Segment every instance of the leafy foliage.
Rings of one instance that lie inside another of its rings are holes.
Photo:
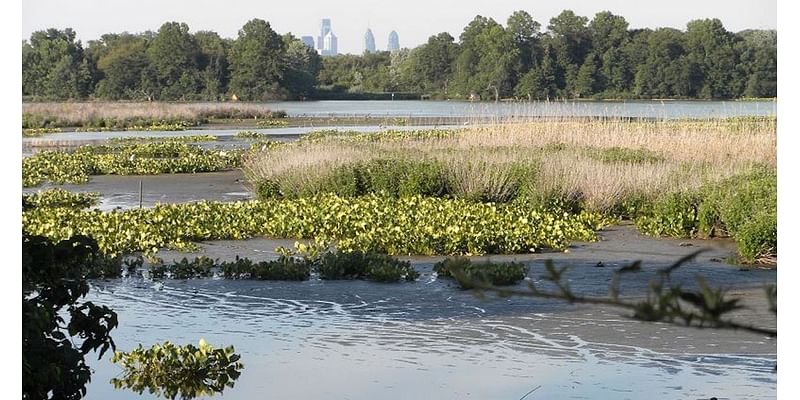
[[[219,239],[242,239],[258,235],[292,238],[310,238],[325,243],[336,242],[337,249],[344,252],[356,251],[395,254],[446,254],[525,253],[544,248],[564,250],[571,240],[596,240],[595,231],[610,221],[600,214],[585,211],[578,214],[532,209],[525,205],[483,203],[416,196],[395,199],[373,194],[358,198],[345,198],[334,195],[318,195],[311,198],[223,203],[209,202],[157,206],[151,209],[105,212],[56,209],[36,209],[23,213],[23,226],[32,232],[58,240],[79,233],[95,237],[103,253],[114,254],[142,251],[152,253],[163,247],[192,249],[191,241]]]
[[[774,171],[767,169],[756,169],[749,173],[732,177],[716,184],[707,185],[695,193],[681,193],[668,195],[662,199],[639,206],[636,212],[639,216],[635,219],[638,229],[647,235],[685,237],[732,237],[736,240],[740,257],[746,262],[770,261],[777,255],[777,177]]]
[[[90,291],[86,278],[103,274],[110,262],[99,254],[96,242],[84,236],[75,236],[55,243],[41,236],[31,236],[23,231],[22,246],[22,353],[23,399],[77,399],[86,395],[86,384],[91,380],[91,371],[83,359],[89,352],[98,351],[100,359],[108,349],[116,349],[109,332],[118,326],[116,313],[107,307],[79,301]]]
[[[373,253],[365,253],[357,251],[347,253],[339,252],[335,253],[327,252],[322,255],[315,261],[316,267],[321,279],[329,280],[354,279],[363,279],[378,282],[394,282],[402,280],[413,281],[419,277],[419,273],[406,261],[401,261],[383,254]]]
[[[223,392],[227,388],[232,388],[240,375],[243,365],[240,361],[241,357],[232,346],[221,349],[216,349],[201,338],[198,347],[191,345],[177,346],[167,341],[162,344],[157,344],[146,350],[141,346],[129,352],[116,352],[111,361],[118,364],[124,369],[122,378],[114,378],[110,381],[116,389],[125,388],[141,394],[146,390],[151,394],[171,399],[177,398],[186,399],[209,396]]]
[[[177,141],[165,141],[158,143],[147,143],[105,146],[82,146],[71,153],[56,151],[44,151],[23,159],[22,167],[23,173],[23,187],[35,186],[47,181],[53,183],[86,183],[90,175],[104,175],[108,174],[123,175],[137,174],[148,175],[168,173],[186,173],[209,172],[235,168],[241,165],[241,150],[206,150],[197,146]]]
[[[62,207],[76,209],[82,209],[91,207],[97,204],[99,197],[99,193],[74,193],[58,188],[54,188],[32,194],[23,194],[22,199],[22,207],[23,211],[44,207]]]
[[[463,289],[468,289],[474,288],[469,281],[477,281],[486,282],[499,286],[512,285],[524,279],[528,271],[528,267],[524,264],[515,262],[501,263],[486,262],[478,263],[473,263],[469,258],[449,258],[434,264],[433,270],[441,277],[454,278],[453,271],[457,273],[461,279],[456,279]]]
[[[388,92],[407,98],[431,97],[496,99],[514,97],[525,100],[563,98],[704,98],[775,97],[777,93],[777,33],[773,30],[747,30],[736,33],[728,31],[718,19],[689,20],[684,31],[671,28],[631,29],[624,17],[603,10],[590,19],[567,9],[548,21],[546,33],[539,31],[542,25],[522,9],[510,14],[505,26],[491,18],[476,16],[456,39],[446,32],[431,36],[427,42],[413,49],[321,58],[315,51],[290,34],[278,35],[266,20],[254,19],[247,22],[233,41],[209,31],[190,33],[186,23],[166,22],[156,32],[107,34],[83,47],[71,29],[38,31],[22,44],[23,96],[39,99],[83,99],[91,97],[113,100],[220,100],[234,95],[244,100],[324,98],[387,98]]]

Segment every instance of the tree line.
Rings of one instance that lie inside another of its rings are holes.
[[[107,34],[82,46],[72,29],[36,31],[22,45],[23,98],[37,99],[176,100],[220,100],[234,97],[251,101],[285,99],[323,98],[337,92],[352,95],[389,92],[404,92],[440,98],[513,98],[531,100],[574,98],[704,98],[777,97],[777,33],[773,30],[746,30],[736,33],[727,31],[719,19],[691,20],[684,31],[672,28],[630,29],[625,18],[603,10],[590,20],[567,9],[549,21],[546,30],[526,11],[515,11],[503,25],[490,18],[476,16],[456,39],[446,32],[431,36],[426,43],[409,50],[323,57],[289,33],[279,36],[265,20],[253,19],[244,25],[235,39],[222,38],[213,31],[190,32],[186,23],[166,22],[156,32]]]

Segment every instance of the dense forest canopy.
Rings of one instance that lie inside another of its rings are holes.
[[[670,28],[631,29],[625,18],[603,10],[590,19],[566,10],[543,26],[526,11],[515,11],[503,25],[491,18],[476,16],[456,39],[443,31],[416,48],[370,54],[323,57],[291,34],[278,35],[265,20],[253,19],[244,25],[235,39],[226,39],[211,31],[191,32],[186,23],[166,22],[156,32],[107,34],[83,46],[72,29],[36,31],[22,45],[22,96],[27,99],[182,100],[220,100],[235,97],[247,101],[286,99],[324,98],[335,93],[353,95],[374,93],[401,92],[443,98],[463,99],[477,96],[486,99],[513,98],[528,100],[570,98],[732,98],[777,96],[777,33],[773,30],[747,30],[736,33],[727,31],[719,19],[690,20],[685,31]]]

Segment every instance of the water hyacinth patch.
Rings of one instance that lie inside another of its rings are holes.
[[[244,239],[256,236],[311,239],[326,243],[335,242],[337,250],[345,252],[357,251],[390,254],[454,255],[507,254],[532,252],[542,248],[565,250],[572,240],[590,241],[596,239],[595,231],[613,221],[601,214],[585,211],[575,214],[510,204],[478,203],[461,200],[421,197],[389,198],[373,195],[356,198],[347,198],[334,195],[318,195],[310,198],[223,203],[219,202],[201,202],[189,204],[160,205],[150,209],[104,212],[55,209],[36,209],[23,213],[23,226],[32,233],[46,236],[55,240],[81,234],[96,238],[102,252],[114,254],[136,252],[154,253],[161,248],[192,250],[194,241],[222,239]]]

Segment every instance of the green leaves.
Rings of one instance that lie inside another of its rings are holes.
[[[71,232],[89,235],[97,240],[101,251],[113,255],[139,251],[152,254],[158,248],[190,249],[192,241],[223,239],[241,239],[258,236],[311,239],[326,243],[335,241],[338,250],[346,252],[359,251],[392,254],[413,254],[476,255],[490,253],[514,254],[545,248],[565,250],[571,240],[591,241],[596,239],[595,230],[608,220],[600,214],[584,211],[578,214],[533,209],[524,205],[484,203],[417,196],[390,198],[379,195],[369,195],[357,198],[347,198],[334,195],[319,195],[308,198],[225,203],[201,202],[191,204],[161,205],[148,209],[118,212],[82,211],[77,212],[60,209],[36,209],[23,213],[23,226],[32,232],[58,240],[66,237]]]
[[[525,264],[513,262],[503,263],[495,263],[489,262],[477,263],[473,263],[467,258],[462,258],[449,258],[434,264],[433,270],[441,277],[447,277],[454,278],[465,289],[473,288],[475,281],[498,286],[511,285],[521,281],[526,276],[528,269]]]
[[[110,381],[116,389],[126,388],[141,394],[146,390],[150,393],[172,399],[179,397],[183,399],[190,399],[222,393],[225,389],[234,387],[235,380],[240,376],[243,366],[240,355],[236,354],[233,345],[222,349],[216,349],[201,338],[198,348],[192,345],[177,346],[167,341],[162,344],[157,344],[146,350],[141,345],[130,352],[116,352],[111,361],[118,364],[123,368],[122,378],[115,378]]]
[[[44,151],[23,159],[22,167],[23,173],[23,187],[35,186],[47,181],[57,184],[70,183],[86,183],[90,175],[105,175],[109,174],[120,175],[150,175],[166,173],[185,173],[210,172],[239,167],[242,161],[242,151],[230,150],[226,151],[208,150],[184,142],[167,140],[163,142],[102,146],[83,146],[70,153],[54,151]]]
[[[105,264],[104,258],[99,255],[96,242],[89,238],[78,236],[59,242],[53,242],[40,236],[31,236],[23,231],[22,242],[22,367],[23,399],[70,398],[80,398],[86,394],[86,384],[90,381],[91,371],[83,359],[90,351],[99,351],[101,357],[109,349],[115,349],[110,333],[118,324],[116,313],[106,307],[80,301],[90,290],[85,278],[98,273],[94,271],[98,264]]]

